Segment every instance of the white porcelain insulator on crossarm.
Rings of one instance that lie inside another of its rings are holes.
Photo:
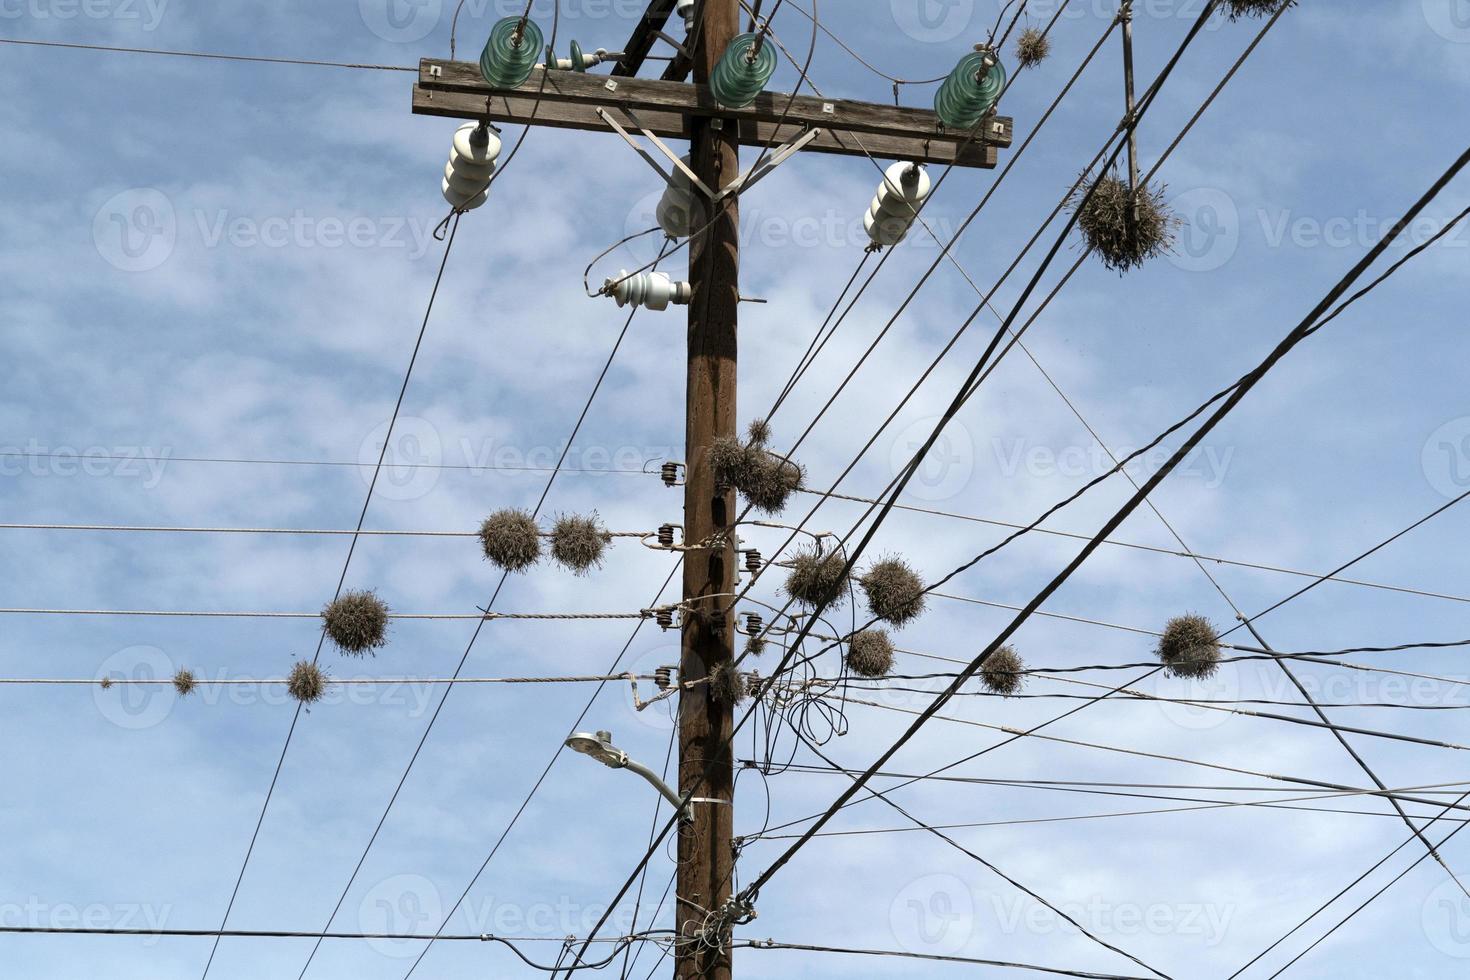
[[[449,160],[445,169],[441,187],[445,200],[458,211],[474,210],[485,202],[489,183],[496,170],[496,162],[502,148],[502,141],[493,130],[472,122],[463,125],[455,132]]]
[[[879,246],[892,247],[903,241],[916,218],[919,210],[932,192],[932,181],[922,166],[900,162],[892,165],[885,171],[884,179],[870,205],[864,220],[865,229],[873,242]]]

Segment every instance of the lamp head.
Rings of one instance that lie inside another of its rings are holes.
[[[611,743],[611,732],[599,731],[595,733],[580,732],[574,733],[566,739],[564,744],[575,751],[593,758],[610,768],[624,768],[627,763],[627,755]]]

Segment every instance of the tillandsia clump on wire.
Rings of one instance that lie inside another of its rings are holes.
[[[1187,678],[1205,678],[1211,676],[1218,670],[1221,651],[1218,634],[1212,623],[1205,617],[1190,613],[1169,620],[1158,643],[1157,653],[1172,675]]]
[[[750,695],[746,677],[732,661],[718,663],[709,674],[710,695],[712,699],[723,704],[738,704]]]
[[[1024,662],[1012,646],[1005,645],[992,652],[985,660],[980,669],[979,676],[984,686],[991,692],[1005,696],[1009,696],[1018,692],[1024,683]]]
[[[347,591],[325,607],[322,612],[326,633],[344,654],[361,656],[385,645],[389,611],[387,605],[371,590]]]
[[[540,527],[529,512],[512,508],[506,508],[493,513],[483,521],[479,531],[479,537],[485,558],[504,570],[510,572],[521,572],[535,564],[541,556]]]
[[[798,551],[793,560],[784,587],[787,594],[800,604],[810,609],[822,607],[833,608],[841,606],[848,588],[848,581],[844,573],[846,562],[841,553],[835,550],[824,555],[817,546]]]
[[[716,485],[737,490],[753,508],[767,514],[775,514],[784,509],[791,495],[802,487],[805,476],[803,468],[797,463],[770,450],[767,446],[771,428],[763,419],[751,422],[746,442],[732,435],[716,438],[711,445],[708,458]]]
[[[889,556],[881,559],[868,569],[859,580],[870,609],[879,618],[900,627],[917,618],[925,608],[925,585],[914,570],[900,558]]]
[[[1296,0],[1224,0],[1223,6],[1228,12],[1229,19],[1234,21],[1244,17],[1261,17],[1268,16],[1295,5]]]
[[[1136,194],[1130,192],[1128,181],[1110,171],[1097,181],[1096,189],[1088,196],[1091,185],[1090,174],[1083,174],[1069,199],[1069,207],[1078,214],[1077,225],[1087,245],[1096,252],[1105,267],[1123,274],[1169,252],[1173,247],[1181,221],[1168,208],[1165,202],[1166,188],[1161,184],[1142,185]]]
[[[324,672],[314,663],[304,660],[296,663],[288,675],[287,684],[288,693],[296,700],[304,704],[310,704],[319,700],[325,694],[326,680]]]
[[[178,694],[182,697],[187,696],[195,690],[197,683],[195,676],[191,671],[185,668],[180,668],[173,677],[172,683]]]
[[[894,648],[888,633],[881,629],[865,629],[853,635],[849,640],[846,662],[849,669],[856,675],[866,678],[882,678],[891,672],[894,660]]]
[[[1046,59],[1051,51],[1051,43],[1046,33],[1036,27],[1026,27],[1017,38],[1015,53],[1018,66],[1023,69],[1033,67]]]
[[[601,526],[598,516],[595,511],[591,516],[559,515],[555,521],[551,535],[551,555],[554,560],[577,575],[585,575],[592,569],[601,567],[606,550],[612,539],[610,534]]]

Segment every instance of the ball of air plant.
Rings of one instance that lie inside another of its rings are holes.
[[[1019,34],[1016,45],[1016,57],[1019,68],[1029,68],[1045,60],[1050,52],[1050,40],[1045,32],[1035,27],[1027,27]]]
[[[1288,7],[1295,5],[1296,0],[1224,0],[1223,6],[1227,9],[1230,20],[1234,21],[1246,16],[1253,17],[1262,17],[1274,14]]]
[[[804,471],[799,464],[753,445],[747,448],[748,455],[743,480],[735,486],[755,510],[768,514],[776,514],[781,512],[792,494],[801,488],[805,476]]]
[[[764,419],[757,418],[750,422],[747,431],[748,443],[753,446],[763,446],[768,443],[771,433],[769,422]]]
[[[360,656],[385,645],[389,611],[385,603],[371,590],[345,592],[324,608],[322,612],[326,633],[343,653]]]
[[[114,683],[111,676],[103,676],[100,680],[100,685],[101,689],[106,690],[110,689]]]
[[[521,572],[537,562],[541,554],[540,529],[534,517],[527,511],[508,508],[493,513],[482,522],[479,535],[485,558],[506,571]]]
[[[1122,274],[1170,251],[1174,243],[1180,220],[1170,212],[1165,202],[1165,188],[1158,184],[1141,186],[1136,194],[1130,191],[1128,181],[1114,173],[1102,175],[1090,197],[1087,192],[1092,183],[1085,173],[1070,199],[1070,207],[1078,213],[1077,225],[1087,245],[1094,250],[1106,268]]]
[[[187,696],[196,688],[197,682],[193,673],[185,668],[180,668],[173,677],[172,682],[174,688],[181,697]]]
[[[846,662],[852,673],[865,678],[880,678],[886,676],[892,670],[894,658],[894,648],[888,633],[881,629],[866,629],[854,634],[849,640]]]
[[[1018,692],[1024,683],[1024,663],[1012,646],[1005,645],[992,652],[981,665],[979,676],[984,686],[991,692],[1006,696],[1012,695]]]
[[[590,516],[560,515],[555,522],[551,535],[551,555],[554,560],[578,575],[585,575],[594,567],[601,567],[606,549],[611,541],[611,535],[600,526],[598,517],[595,512]]]
[[[749,693],[746,678],[732,662],[726,661],[718,664],[712,669],[709,678],[710,696],[714,701],[724,704],[737,704],[747,698]]]
[[[754,656],[759,657],[765,652],[765,648],[768,642],[764,636],[760,635],[751,635],[747,639],[744,649],[745,653]]]
[[[842,604],[848,585],[844,570],[846,563],[840,552],[833,551],[823,555],[817,547],[799,551],[793,559],[784,587],[787,594],[800,604],[811,609],[822,607],[835,608]]]
[[[735,436],[721,436],[714,439],[708,451],[708,460],[716,486],[724,488],[737,488],[744,482],[751,457],[745,444]]]
[[[887,557],[875,563],[859,580],[870,608],[874,615],[896,626],[903,626],[920,615],[924,609],[926,600],[924,583],[908,564],[896,557]]]
[[[1219,639],[1213,624],[1203,616],[1192,613],[1173,618],[1168,622],[1158,643],[1157,653],[1172,675],[1188,678],[1204,678],[1213,675],[1218,668],[1221,654]]]
[[[288,676],[287,683],[288,693],[295,699],[304,704],[310,704],[319,700],[325,694],[326,678],[324,672],[314,663],[303,660],[294,665]]]

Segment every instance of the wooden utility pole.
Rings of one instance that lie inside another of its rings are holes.
[[[973,168],[995,168],[1000,148],[1011,146],[1011,119],[990,114],[971,133],[946,130],[932,110],[764,91],[743,109],[721,105],[709,89],[710,75],[740,28],[740,0],[704,0],[695,37],[680,45],[662,31],[674,7],[674,0],[651,0],[610,75],[536,68],[519,87],[500,89],[489,86],[476,63],[422,59],[413,94],[414,113],[602,133],[633,141],[632,129],[670,153],[661,139],[689,140],[696,183],[709,191],[688,246],[690,294],[687,343],[685,529],[681,679],[700,680],[734,661],[735,613],[731,606],[737,557],[734,535],[738,501],[730,488],[717,488],[707,455],[714,439],[737,434],[737,315],[739,300],[739,194],[723,192],[740,182],[739,149],[742,145],[768,150],[786,144],[809,152]],[[731,980],[729,932],[733,878],[733,705],[714,697],[711,684],[682,690],[679,708],[679,792],[693,798],[678,836],[676,980]],[[660,79],[636,77],[660,38],[678,48]],[[854,216],[861,215],[866,200],[853,201]]]
[[[733,660],[734,614],[724,614],[734,590],[736,498],[732,488],[717,486],[707,457],[713,440],[737,432],[737,316],[739,300],[738,198],[732,194],[711,206],[709,228],[690,239],[689,278],[692,287],[688,327],[685,516],[685,541],[724,544],[685,553],[683,587],[684,608],[697,611],[684,617],[680,677],[704,678]],[[712,684],[681,690],[679,709],[679,791],[700,800],[691,806],[692,821],[681,830],[677,848],[676,929],[681,942],[675,952],[675,980],[730,980],[731,960],[728,945],[694,940],[731,896],[733,871],[733,704],[713,696]],[[707,117],[692,124],[692,170],[710,188],[721,189],[739,178],[739,145],[733,128]],[[738,0],[704,0],[700,35],[692,52],[694,83],[704,85],[739,27]]]

